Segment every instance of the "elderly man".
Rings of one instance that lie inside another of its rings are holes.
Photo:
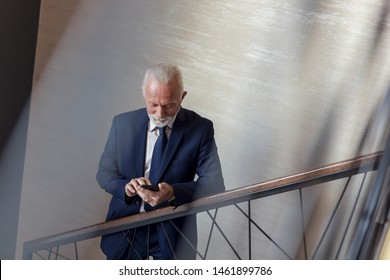
[[[146,107],[141,109],[121,114],[114,117],[108,139],[100,160],[97,178],[98,184],[112,196],[106,220],[110,220],[168,206],[176,206],[193,201],[198,198],[225,191],[220,162],[215,142],[213,125],[211,121],[198,115],[194,112],[180,107],[187,93],[183,88],[182,74],[177,66],[169,64],[156,64],[147,70],[141,87]],[[150,257],[157,259],[196,259],[196,254],[197,236],[196,215],[188,216],[103,236],[101,242],[101,247],[108,259],[146,259]],[[155,186],[154,191],[149,186]]]

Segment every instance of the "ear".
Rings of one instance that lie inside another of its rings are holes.
[[[183,91],[181,98],[181,100],[182,102],[184,98],[187,94],[187,91]]]

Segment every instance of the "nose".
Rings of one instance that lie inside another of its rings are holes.
[[[157,118],[161,119],[165,117],[165,111],[164,109],[161,105],[157,107],[156,110],[155,114]]]

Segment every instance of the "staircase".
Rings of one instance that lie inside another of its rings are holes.
[[[78,244],[107,234],[156,223],[191,214],[196,214],[203,224],[209,224],[207,231],[203,230],[199,237],[198,247],[192,246],[199,259],[219,258],[240,259],[375,259],[379,258],[386,235],[389,221],[389,176],[390,148],[384,151],[378,152],[335,163],[304,172],[230,190],[194,201],[176,208],[170,207],[84,227],[26,242],[24,246],[23,259],[79,259]],[[265,202],[279,195],[284,195],[296,201],[297,208],[290,210],[295,213],[294,232],[299,231],[300,239],[295,247],[291,247],[291,231],[279,232],[273,237],[268,228],[263,226],[263,221],[255,218],[256,204]],[[324,194],[329,191],[339,194],[333,198],[333,205],[327,209],[326,214],[320,213],[321,218],[316,217],[312,207],[307,212],[305,193],[314,191]],[[226,216],[235,216],[236,227],[240,234],[239,243],[224,227]],[[316,228],[321,230],[312,231],[313,220]],[[217,250],[222,254],[209,254]],[[123,241],[131,243],[131,237]]]

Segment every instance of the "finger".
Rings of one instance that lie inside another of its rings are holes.
[[[137,178],[136,181],[138,185],[145,185],[150,184],[150,182],[147,178],[141,177],[139,178]]]
[[[129,183],[135,190],[136,188],[139,184],[137,180],[138,179],[133,178],[135,179],[132,179]]]
[[[152,206],[153,207],[157,205],[154,200],[154,199],[147,197],[149,198],[147,198],[143,201],[146,201],[144,202]]]
[[[139,195],[142,200],[146,202],[147,199],[148,201],[151,199],[148,200],[147,197],[148,199],[148,190],[145,189],[138,185],[135,189],[136,189],[136,193]]]
[[[147,178],[145,178],[145,184],[150,185],[152,185],[152,182]]]
[[[143,188],[139,187],[144,184],[144,178],[140,177],[142,178],[135,178],[130,181],[130,183],[136,193],[137,193]]]
[[[134,196],[136,193],[136,191],[134,187],[129,183],[127,185],[126,183],[125,189],[126,195],[129,196]]]

